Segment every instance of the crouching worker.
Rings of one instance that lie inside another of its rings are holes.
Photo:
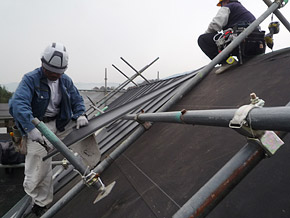
[[[255,19],[254,15],[245,8],[239,1],[235,0],[219,0],[219,3],[216,5],[221,7],[216,15],[212,20],[207,29],[205,33],[198,37],[198,44],[201,49],[210,59],[214,59],[219,53],[218,48],[214,40],[215,35],[220,31],[225,30],[232,28],[238,24],[243,23],[252,23]],[[225,59],[221,63],[221,67],[215,72],[218,74],[223,72],[232,65],[227,64]]]
[[[89,123],[85,115],[85,108],[83,99],[74,85],[70,77],[63,73],[67,70],[68,60],[68,55],[65,47],[59,43],[53,43],[45,49],[41,59],[42,66],[24,75],[17,89],[9,102],[9,110],[15,121],[18,128],[23,136],[27,136],[27,152],[25,160],[25,177],[23,185],[25,191],[32,199],[34,204],[31,211],[40,217],[46,210],[47,205],[51,203],[53,199],[53,189],[52,174],[51,157],[44,162],[42,158],[47,155],[47,151],[53,147],[32,124],[32,120],[36,117],[47,125],[49,129],[62,139],[69,133],[73,126],[77,125],[77,128],[87,125]]]

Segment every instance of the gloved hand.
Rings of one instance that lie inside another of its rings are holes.
[[[88,125],[88,121],[86,117],[83,115],[78,117],[76,122],[77,122],[76,130],[77,129],[81,128],[80,127]]]
[[[43,144],[44,143],[44,139],[42,135],[38,129],[36,128],[33,129],[29,132],[28,132],[27,136],[28,134],[28,139],[29,137],[32,141],[36,141],[39,142]]]

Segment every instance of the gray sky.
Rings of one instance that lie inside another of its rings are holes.
[[[69,67],[66,73],[76,82],[104,82],[104,70],[108,69],[108,82],[122,82],[126,79],[112,67],[113,63],[130,77],[135,73],[119,57],[124,58],[138,70],[142,68],[159,56],[161,58],[143,74],[149,79],[155,79],[159,70],[161,78],[187,71],[191,71],[207,64],[210,60],[202,53],[197,44],[197,37],[204,32],[219,8],[216,5],[218,0],[125,0],[0,0],[1,28],[0,40],[1,48],[0,55],[1,65],[0,84],[20,81],[23,74],[40,66],[40,56],[45,47],[52,42],[61,42],[66,46],[69,53]],[[268,8],[262,0],[241,0],[242,4],[247,7],[257,18]],[[282,24],[280,32],[274,39],[274,50],[289,47],[289,38],[290,34]],[[290,21],[290,3],[280,10],[284,16]],[[267,26],[271,20],[270,16],[261,24],[262,28],[268,32]],[[274,22],[278,20],[274,15]],[[267,47],[267,52],[271,51]]]

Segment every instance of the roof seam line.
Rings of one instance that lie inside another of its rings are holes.
[[[140,172],[154,185],[170,200],[171,201],[179,208],[181,208],[181,206],[175,201],[156,183],[141,169],[131,160],[124,154],[122,156],[126,158],[136,169]]]

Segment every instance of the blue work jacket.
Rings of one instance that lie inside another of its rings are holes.
[[[24,75],[17,89],[9,101],[9,112],[13,117],[17,126],[22,134],[24,135],[29,132],[36,127],[32,124],[32,120],[36,117],[40,120],[42,120],[44,116],[49,103],[51,92],[42,68],[38,68]],[[60,90],[61,88],[62,98],[60,104],[60,111],[56,118],[56,126],[59,131],[63,131],[65,127],[71,119],[76,120],[77,118],[85,113],[85,108],[83,99],[74,85],[70,77],[65,74],[63,74],[59,80]]]

